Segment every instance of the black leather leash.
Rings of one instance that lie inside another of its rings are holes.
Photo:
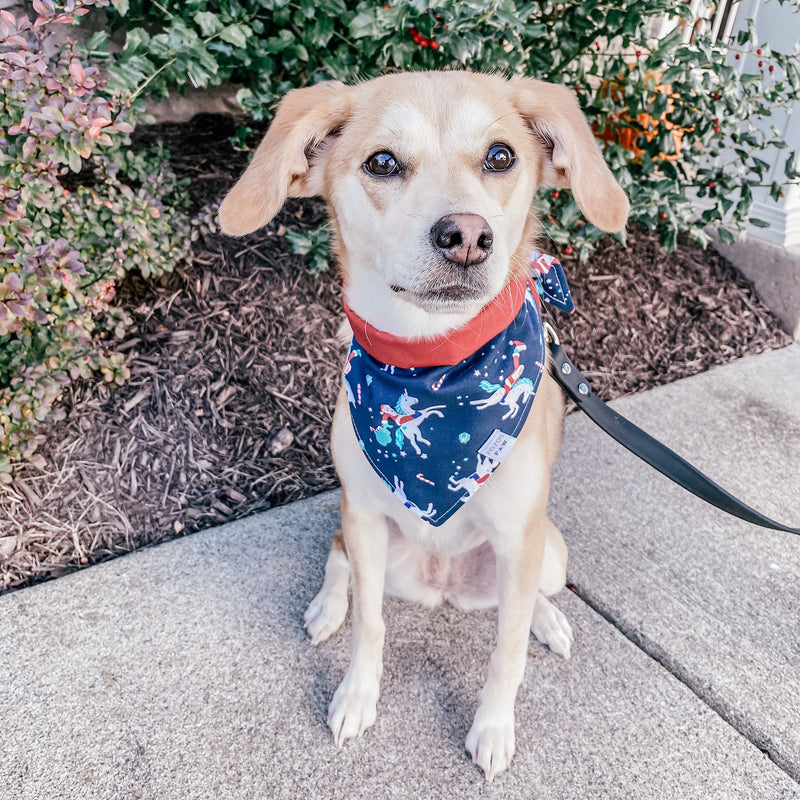
[[[554,377],[587,416],[620,444],[668,478],[703,500],[730,514],[763,527],[800,535],[800,529],[787,526],[770,519],[733,496],[681,457],[609,407],[592,392],[589,382],[578,370],[565,353],[552,326],[546,323]]]

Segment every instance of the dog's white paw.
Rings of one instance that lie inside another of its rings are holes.
[[[488,783],[493,781],[494,777],[509,767],[515,751],[514,712],[504,713],[487,712],[481,704],[477,712],[475,719],[466,739],[466,748],[471,755],[474,763],[481,767]]]
[[[340,748],[347,739],[361,736],[376,720],[379,686],[377,682],[364,682],[359,686],[355,686],[348,673],[336,691],[329,707],[327,723],[333,734],[336,745]]]
[[[574,637],[571,627],[564,614],[540,592],[536,600],[531,630],[537,640],[546,645],[554,652],[566,659],[570,658],[570,650]]]
[[[333,591],[323,588],[312,601],[304,614],[305,627],[314,645],[321,643],[331,637],[341,626],[345,619],[348,607],[347,592]]]

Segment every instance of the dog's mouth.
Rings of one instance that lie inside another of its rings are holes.
[[[441,286],[432,287],[408,288],[397,285],[391,285],[391,290],[395,293],[403,295],[405,299],[426,311],[435,312],[457,312],[483,299],[486,294],[484,290],[461,284],[452,284]]]
[[[471,287],[455,284],[418,293],[418,297],[423,300],[441,303],[460,303],[472,301],[479,298],[482,293]]]

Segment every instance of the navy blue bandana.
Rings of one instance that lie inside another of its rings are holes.
[[[362,451],[385,484],[410,511],[435,526],[441,525],[468,501],[510,452],[533,404],[546,361],[546,350],[538,298],[569,313],[574,308],[562,267],[553,257],[534,253],[532,271],[521,307],[507,327],[457,364],[403,368],[384,363],[369,354],[369,336],[356,329],[343,374],[355,433]]]

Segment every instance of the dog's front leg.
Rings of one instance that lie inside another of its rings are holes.
[[[497,643],[489,662],[487,679],[480,694],[480,703],[466,741],[466,747],[489,781],[509,766],[515,750],[514,707],[517,690],[523,678],[526,664],[530,630],[544,551],[544,536],[530,527],[523,533],[503,539],[501,546],[496,546],[498,590],[499,594]]]
[[[350,665],[329,706],[328,723],[338,747],[348,739],[359,736],[375,721],[382,666],[382,656],[385,628],[382,616],[382,607],[388,540],[388,530],[386,521],[382,514],[369,513],[349,504],[344,493],[342,503],[342,530],[352,573],[352,656]]]

